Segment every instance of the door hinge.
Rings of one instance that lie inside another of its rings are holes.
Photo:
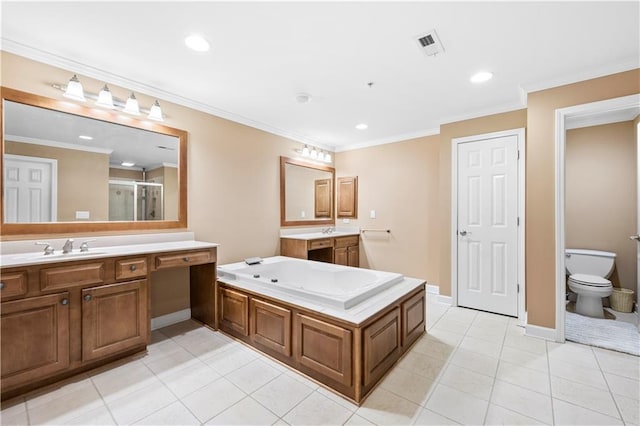
[[[520,291],[520,286],[518,282],[517,287],[517,293],[521,292]]]
[[[519,161],[520,157],[520,150],[518,150],[517,153],[517,158]]]
[[[520,226],[520,219],[521,218],[517,217],[517,226]]]

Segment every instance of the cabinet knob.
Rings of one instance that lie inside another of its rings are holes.
[[[91,301],[92,297],[90,294],[88,294],[84,296],[84,300],[88,302]]]
[[[185,262],[189,262],[189,257],[184,257],[183,260]]]
[[[65,306],[69,304],[69,300],[67,298],[63,298],[65,299],[62,299],[60,303],[61,303],[61,305]]]
[[[0,282],[0,290],[2,290],[5,286],[6,285],[2,282]]]
[[[137,267],[136,265],[131,265],[130,267],[130,271],[136,271]]]

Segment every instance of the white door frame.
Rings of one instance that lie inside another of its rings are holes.
[[[451,201],[451,283],[452,305],[458,307],[457,274],[457,265],[458,261],[457,246],[458,242],[457,225],[458,205],[457,201],[458,193],[458,157],[457,153],[458,144],[510,136],[516,136],[517,140],[519,156],[518,161],[518,215],[520,223],[518,227],[518,282],[520,286],[518,294],[518,323],[523,326],[526,322],[525,287],[525,189],[525,128],[518,128],[509,130],[452,139],[452,178]]]
[[[57,222],[57,200],[58,196],[57,192],[58,184],[58,161],[57,159],[11,154],[4,154],[4,161],[8,160],[12,160],[20,162],[37,162],[50,165],[51,169],[51,199],[50,206],[51,210],[50,215],[50,222]],[[3,198],[6,203],[6,199],[3,193]]]
[[[590,116],[603,113],[611,113],[640,106],[640,94],[626,96],[558,109],[555,112],[555,238],[556,264],[555,276],[556,286],[556,294],[555,303],[556,307],[555,330],[556,342],[565,342],[565,302],[566,295],[565,248],[565,161],[566,139],[566,119],[584,116]]]

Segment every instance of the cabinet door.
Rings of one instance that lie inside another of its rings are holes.
[[[90,288],[82,290],[82,342],[83,362],[114,354],[138,346],[146,345],[149,333],[148,300],[148,287],[146,279]]]
[[[250,316],[251,320],[251,338],[256,345],[270,349],[286,356],[291,356],[291,311],[289,310],[264,301],[252,298],[250,302],[251,310]]]
[[[339,177],[337,180],[337,218],[357,218],[357,177]]]
[[[68,368],[70,363],[69,352],[69,292],[61,293],[1,303],[1,365],[2,387],[8,389],[33,380],[42,378]]]
[[[355,246],[348,247],[347,252],[347,264],[348,266],[359,267],[359,246],[357,245]]]
[[[322,218],[326,218],[328,219],[332,217],[332,179],[317,179],[314,183],[314,208],[315,212],[314,217],[315,219]]]
[[[297,313],[295,317],[295,328],[297,335],[295,341],[296,346],[295,353],[295,358],[297,362],[325,377],[344,385],[350,386],[352,381],[352,331],[324,321]]]
[[[421,291],[406,301],[402,303],[402,309],[403,327],[402,334],[403,340],[402,344],[406,347],[422,335],[425,329],[426,319],[425,292]]]
[[[399,357],[401,350],[401,341],[400,308],[395,308],[390,312],[374,322],[366,328],[363,333],[364,372],[363,383],[366,386],[376,382],[393,364]]]
[[[348,253],[348,249],[346,248],[337,248],[335,249],[334,250],[334,263],[340,265],[348,266],[349,264]]]
[[[221,329],[226,329],[227,331],[239,333],[244,336],[248,336],[249,332],[248,314],[249,310],[249,298],[245,295],[227,288],[221,287],[219,291],[220,303],[220,315],[219,320]]]

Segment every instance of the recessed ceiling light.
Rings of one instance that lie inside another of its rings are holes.
[[[79,139],[88,140],[93,140],[93,137],[86,135],[81,135],[80,134]]]
[[[476,83],[480,83],[485,82],[489,80],[493,77],[493,73],[485,71],[481,71],[473,75],[470,79],[471,82]]]
[[[361,130],[366,130],[368,127],[368,125],[364,123],[360,123],[355,126],[356,129]]]
[[[185,38],[185,42],[186,46],[193,50],[197,52],[207,52],[210,48],[210,43],[201,36],[193,34]]]
[[[124,167],[132,167],[136,164],[133,162],[128,162],[124,161],[120,164]]]

